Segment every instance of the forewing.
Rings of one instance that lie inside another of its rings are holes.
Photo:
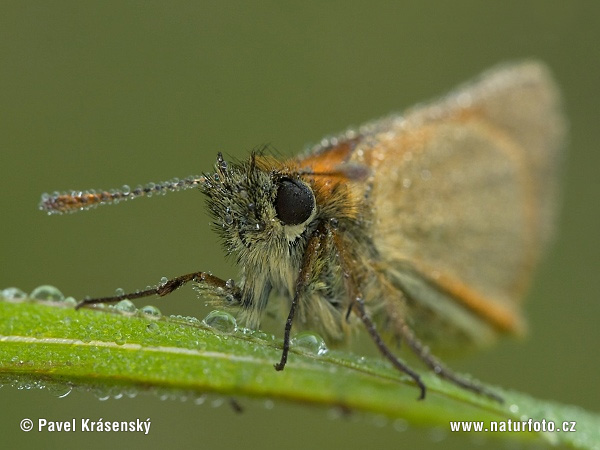
[[[373,238],[379,252],[392,271],[404,272],[409,279],[421,279],[420,287],[415,287],[407,294],[419,302],[419,290],[428,289],[439,291],[450,301],[455,301],[499,330],[516,332],[521,326],[518,304],[523,295],[540,252],[550,235],[556,206],[556,172],[565,129],[556,88],[546,69],[539,64],[530,62],[503,68],[484,74],[481,79],[430,105],[411,110],[405,116],[386,120],[387,126],[354,154],[357,160],[373,168],[371,199],[374,207]]]

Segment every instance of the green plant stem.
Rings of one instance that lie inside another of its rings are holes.
[[[426,373],[422,378],[429,389],[425,401],[417,401],[418,390],[409,378],[401,375],[382,360],[359,358],[351,354],[331,351],[319,356],[316,352],[293,346],[285,371],[274,371],[273,363],[279,360],[281,343],[268,335],[230,328],[228,333],[209,327],[196,319],[145,315],[138,312],[126,314],[113,309],[77,310],[64,302],[0,301],[0,373],[5,384],[27,383],[33,381],[87,389],[92,388],[103,392],[167,390],[200,396],[208,392],[229,396],[259,397],[380,414],[393,419],[403,419],[412,425],[437,426],[450,430],[449,421],[483,421],[487,427],[492,421],[503,422],[527,419],[553,421],[560,427],[563,421],[575,421],[576,432],[544,433],[492,433],[500,439],[537,440],[579,448],[598,448],[600,444],[600,418],[579,408],[534,399],[526,395],[489,386],[505,398],[504,405],[460,388]]]

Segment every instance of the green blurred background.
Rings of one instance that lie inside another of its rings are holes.
[[[531,329],[526,341],[504,340],[491,350],[450,364],[491,383],[598,411],[599,407],[600,275],[600,177],[599,172],[600,2],[408,2],[372,1],[350,6],[348,2],[256,2],[90,2],[2,1],[0,10],[0,209],[2,216],[0,287],[17,286],[27,291],[47,282],[76,297],[111,294],[117,286],[130,291],[192,270],[210,270],[224,278],[236,276],[209,226],[200,193],[184,192],[75,215],[48,217],[36,208],[42,191],[116,187],[191,175],[211,169],[217,151],[242,158],[254,147],[269,143],[287,156],[324,136],[441,94],[498,62],[532,56],[547,62],[562,85],[571,131],[559,238],[540,271],[525,307]],[[105,448],[109,445],[144,445],[147,449],[194,445],[206,448],[312,448],[425,447],[464,448],[482,436],[450,436],[442,430],[409,429],[401,433],[366,416],[331,419],[328,411],[277,402],[273,405],[241,399],[246,413],[238,415],[229,408],[160,399],[152,395],[100,401],[90,393],[74,392],[62,399],[46,391],[23,391],[7,387],[0,390],[2,442],[19,446]],[[151,417],[151,435],[22,433],[18,425],[23,417],[133,419]],[[203,316],[207,311],[189,288],[167,299],[153,301],[163,312]]]

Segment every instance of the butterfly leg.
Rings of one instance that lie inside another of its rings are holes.
[[[76,309],[94,304],[113,303],[126,299],[131,300],[157,295],[161,297],[168,295],[182,286],[190,282],[196,282],[213,291],[219,292],[220,296],[228,296],[239,303],[241,302],[241,292],[239,288],[232,286],[224,280],[204,272],[195,272],[173,278],[152,288],[130,293],[106,297],[84,299],[76,305]]]

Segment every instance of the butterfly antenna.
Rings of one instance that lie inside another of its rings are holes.
[[[90,209],[100,205],[111,204],[140,197],[149,197],[153,195],[163,195],[168,192],[172,192],[194,188],[205,183],[205,176],[191,176],[181,180],[177,178],[168,181],[156,183],[149,183],[144,186],[139,186],[133,189],[125,184],[121,189],[76,191],[64,192],[44,193],[41,198],[39,209],[45,211],[49,214],[59,214],[70,213]]]

